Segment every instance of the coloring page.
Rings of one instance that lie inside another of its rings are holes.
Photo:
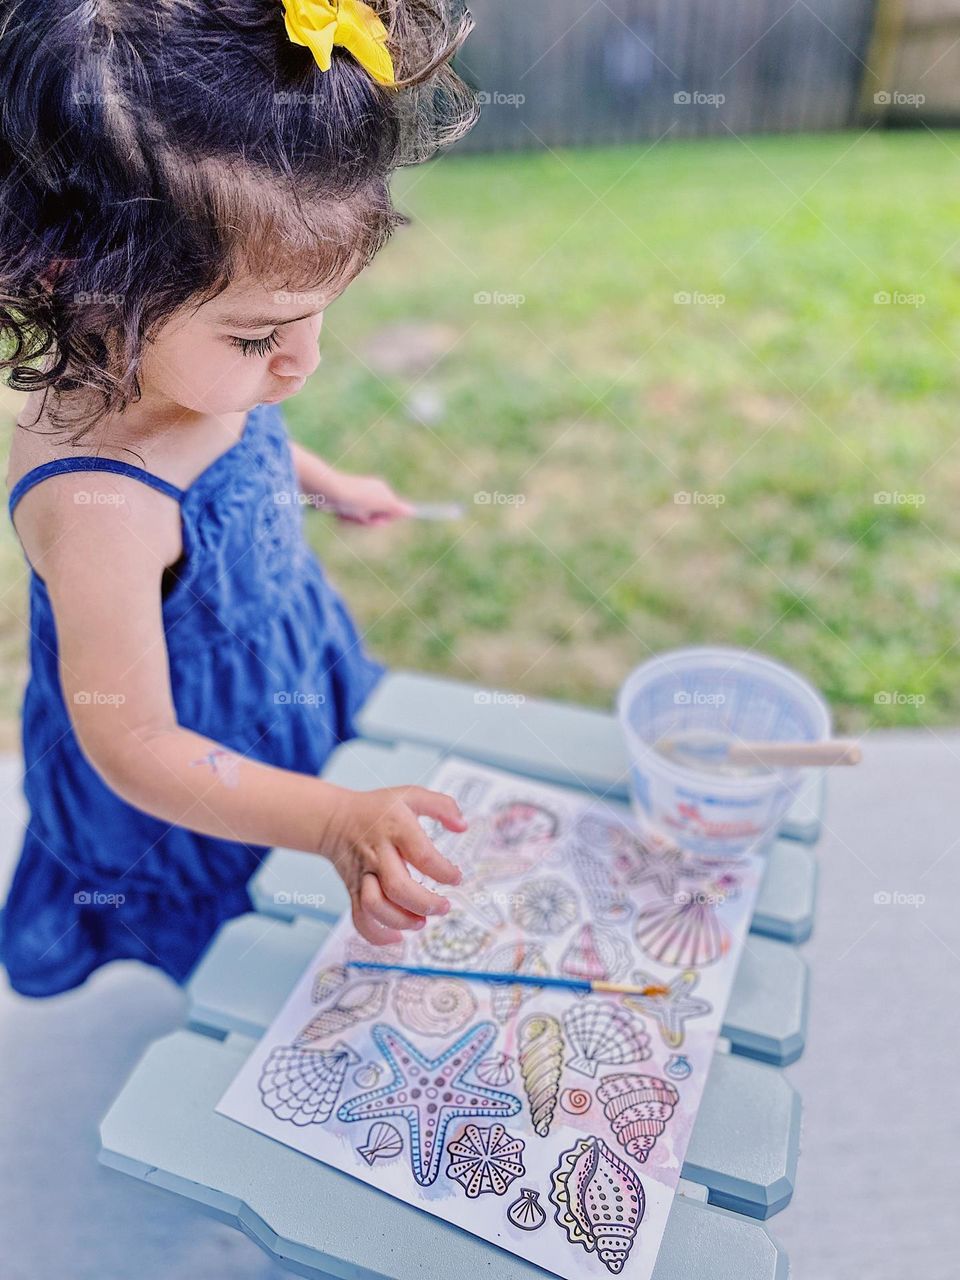
[[[765,865],[763,854],[714,860],[641,833],[628,808],[451,757],[441,764],[427,785],[456,797],[471,827],[459,835],[423,819],[433,843],[464,869],[459,887],[440,886],[453,908],[395,945],[375,948],[358,937],[348,917],[336,926],[218,1105],[217,1111],[569,1280],[617,1275],[644,1280],[652,1273]],[[634,983],[642,994],[620,995],[350,969],[349,959]]]

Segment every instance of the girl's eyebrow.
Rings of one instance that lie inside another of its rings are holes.
[[[262,314],[246,316],[232,315],[224,317],[218,322],[225,326],[247,328],[272,326],[277,327],[316,315],[319,313],[315,310],[299,316],[286,319],[280,319]]]

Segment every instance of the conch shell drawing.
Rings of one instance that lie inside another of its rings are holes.
[[[556,1209],[555,1220],[566,1230],[570,1244],[579,1244],[588,1252],[594,1252],[611,1274],[618,1274],[623,1270],[644,1214],[645,1195],[638,1175],[597,1136],[580,1139],[573,1148],[563,1153],[558,1166],[553,1170],[550,1200]]]
[[[604,1112],[614,1134],[627,1153],[643,1163],[671,1117],[680,1097],[673,1085],[659,1077],[630,1073],[606,1076],[596,1090],[596,1096],[603,1106]]]

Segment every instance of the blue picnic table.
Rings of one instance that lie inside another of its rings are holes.
[[[273,850],[249,886],[257,910],[224,924],[190,978],[188,1024],[151,1044],[102,1122],[100,1160],[115,1169],[189,1199],[241,1230],[296,1275],[364,1280],[447,1280],[451,1277],[488,1275],[507,1280],[549,1273],[215,1112],[215,1105],[349,901],[328,861],[291,850]],[[800,1099],[781,1071],[804,1050],[809,972],[796,948],[811,932],[816,890],[815,842],[819,834],[824,780],[817,774],[797,799],[771,852],[655,1270],[656,1280],[784,1280],[788,1260],[760,1222],[785,1208],[793,1193],[799,1149]],[[438,764],[450,754],[620,803],[629,800],[626,752],[615,715],[545,700],[509,698],[461,682],[396,671],[383,679],[361,713],[358,738],[340,746],[328,761],[323,777],[356,790],[428,781]]]

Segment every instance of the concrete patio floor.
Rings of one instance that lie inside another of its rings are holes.
[[[952,1280],[958,1274],[950,1223],[960,1196],[960,1164],[956,1156],[960,1023],[954,1013],[960,985],[960,734],[921,732],[876,734],[864,741],[864,764],[833,775],[820,856],[821,882],[815,934],[803,950],[813,974],[807,1051],[787,1073],[803,1098],[804,1124],[798,1185],[793,1203],[767,1226],[789,1253],[797,1280],[845,1280],[853,1274],[876,1280]],[[0,974],[0,1253],[5,1280],[275,1280],[286,1274],[240,1233],[166,1194],[97,1165],[97,1124],[148,1042],[181,1024],[185,1009],[181,991],[156,972],[129,962],[110,965],[73,993],[43,1001],[28,1001],[12,993]],[[24,815],[17,760],[0,759],[0,898],[16,858]]]

